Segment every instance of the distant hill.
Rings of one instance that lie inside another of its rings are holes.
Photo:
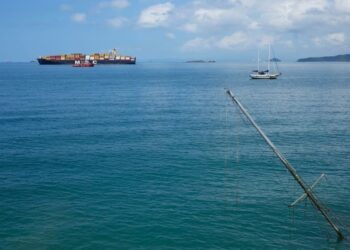
[[[350,62],[350,54],[343,54],[345,55],[330,56],[320,57],[316,57],[302,58],[297,60],[297,62]]]

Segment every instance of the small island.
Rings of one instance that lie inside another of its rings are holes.
[[[272,58],[271,57],[270,62],[280,62],[282,61],[278,58]]]
[[[206,60],[208,61],[204,60],[189,60],[191,61],[186,61],[186,63],[214,63],[217,61],[213,60]]]
[[[311,57],[298,59],[297,62],[350,62],[350,54],[346,54],[342,55],[331,56],[317,57]]]

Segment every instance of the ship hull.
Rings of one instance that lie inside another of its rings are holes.
[[[68,65],[76,63],[75,62],[75,60],[52,60],[40,58],[37,59],[39,64],[42,65],[64,65],[68,64]]]
[[[75,62],[75,60],[53,60],[41,58],[37,58],[38,62],[41,65],[73,65]],[[93,63],[97,65],[101,64],[105,65],[124,64],[134,64],[136,63],[136,59],[134,60],[129,60],[116,59],[112,60],[94,60]]]
[[[100,64],[111,64],[109,65],[114,64],[136,64],[136,60],[133,61],[129,60],[119,60],[115,59],[117,60],[94,60],[93,63],[97,65]]]

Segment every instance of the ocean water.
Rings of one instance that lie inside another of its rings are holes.
[[[294,208],[287,208],[302,192],[280,162],[225,95],[225,88],[231,89],[271,139],[309,185],[323,172],[328,176],[315,189],[316,196],[340,219],[344,231],[350,224],[350,63],[286,63],[280,65],[283,74],[277,81],[249,81],[248,74],[254,65],[225,63],[205,64],[163,63],[142,63],[132,66],[99,66],[92,68],[74,68],[67,66],[40,66],[35,63],[0,64],[0,249],[350,249],[349,240],[338,241],[335,234],[319,213],[306,200]]]

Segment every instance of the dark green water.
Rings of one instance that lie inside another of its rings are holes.
[[[321,216],[305,201],[292,211],[287,206],[301,194],[301,190],[251,126],[246,123],[225,95],[224,88],[231,88],[271,139],[292,163],[309,185],[323,172],[329,177],[316,188],[316,194],[346,225],[350,225],[350,64],[282,64],[283,77],[274,81],[253,81],[248,79],[248,74],[254,65],[228,64],[141,63],[134,66],[102,67],[79,69],[66,66],[41,66],[34,64],[0,64],[0,249],[330,249],[350,249],[349,241],[338,242],[334,233]]]

